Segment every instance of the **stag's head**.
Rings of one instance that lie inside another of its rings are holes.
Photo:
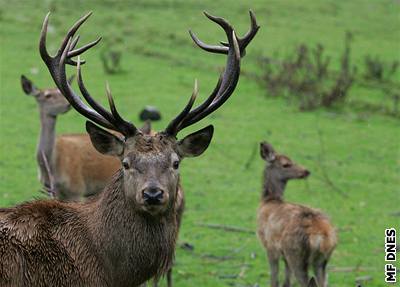
[[[39,106],[40,111],[47,116],[56,117],[57,115],[65,113],[70,110],[71,105],[62,94],[58,88],[54,88],[40,89],[35,86],[32,81],[23,75],[21,75],[21,84],[22,88],[26,95],[33,96],[36,100]],[[73,76],[68,80],[70,84],[73,80]]]
[[[302,166],[295,163],[290,158],[285,155],[277,153],[272,146],[272,145],[266,142],[260,142],[260,154],[263,159],[267,162],[266,168],[266,172],[270,178],[273,178],[281,182],[285,182],[291,179],[300,179],[308,177],[310,173],[307,169]]]
[[[175,197],[179,182],[179,169],[181,160],[186,157],[193,157],[201,155],[207,148],[211,140],[213,133],[213,126],[209,126],[187,136],[181,140],[177,140],[174,136],[163,132],[159,132],[153,135],[144,133],[139,130],[134,135],[121,138],[107,131],[88,121],[86,127],[92,142],[96,149],[101,153],[118,157],[121,161],[123,170],[124,191],[127,199],[143,210],[153,214],[157,213],[161,213],[169,208],[175,201]]]
[[[110,112],[91,97],[82,80],[81,65],[85,62],[80,60],[79,55],[99,43],[99,39],[80,48],[75,48],[80,36],[74,37],[75,33],[82,24],[89,17],[90,13],[78,20],[68,32],[55,56],[51,58],[46,49],[46,35],[49,14],[43,24],[40,45],[40,53],[50,72],[57,86],[65,97],[77,111],[90,120],[85,124],[94,147],[101,153],[118,157],[121,161],[123,172],[123,183],[125,196],[135,207],[152,214],[161,214],[174,204],[179,182],[179,166],[183,158],[199,156],[208,148],[213,135],[213,125],[208,126],[181,139],[177,138],[179,132],[185,128],[196,123],[219,108],[232,94],[237,84],[240,71],[240,61],[245,52],[245,48],[255,35],[258,29],[254,14],[250,11],[251,27],[248,33],[242,38],[237,37],[233,27],[225,20],[205,13],[207,17],[222,27],[227,35],[227,42],[222,42],[222,46],[214,46],[203,43],[190,31],[190,35],[198,46],[207,51],[227,55],[227,64],[213,92],[203,103],[192,109],[198,92],[196,80],[192,95],[186,106],[168,125],[163,131],[153,134],[145,134],[132,123],[124,120],[115,107],[111,93],[107,85],[106,92],[109,100]],[[77,65],[77,80],[80,91],[89,106],[73,91],[67,80],[65,68],[66,64]],[[116,131],[122,135],[121,137],[109,132],[103,128]],[[78,56],[77,60],[71,58]]]

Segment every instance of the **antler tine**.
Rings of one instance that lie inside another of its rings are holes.
[[[78,56],[77,67],[77,80],[78,86],[83,96],[90,106],[96,111],[103,117],[110,122],[112,122],[112,117],[109,112],[94,100],[90,95],[83,82],[81,70],[80,60],[80,56]]]
[[[50,14],[50,12],[48,12],[43,23],[40,37],[39,46],[39,50],[42,58],[46,64],[50,64],[57,56],[61,56],[67,46],[69,39],[72,38],[81,25],[89,18],[92,13],[91,11],[77,21],[69,30],[62,43],[55,57],[51,57],[48,52],[46,48],[46,41],[47,35],[48,25]],[[68,51],[74,53],[71,57],[76,56],[83,53],[83,52],[97,44],[101,39],[100,38],[90,43],[79,49],[72,51]],[[77,36],[72,43],[69,49],[74,49],[79,39],[79,36]],[[74,60],[68,58],[67,63],[73,65],[78,65]],[[82,65],[84,62],[82,60]]]
[[[87,50],[96,45],[101,41],[102,37],[99,37],[98,39],[85,45],[80,48],[73,50],[69,52],[68,53],[68,57],[73,57],[79,55],[83,53]],[[69,48],[71,49],[75,48],[73,47]]]
[[[178,131],[179,125],[182,121],[187,115],[190,111],[193,105],[198,94],[198,86],[197,79],[195,79],[192,95],[185,107],[178,116],[173,119],[170,123],[165,130],[166,133],[170,135],[176,136]]]
[[[242,37],[236,37],[239,45],[239,49],[243,58],[246,52],[245,50],[247,46],[255,36],[257,32],[260,27],[257,23],[255,15],[253,11],[249,10],[250,19],[251,25],[249,31]],[[222,46],[214,45],[209,45],[203,42],[191,31],[189,31],[190,35],[195,43],[201,48],[207,51],[217,53],[224,54],[228,53],[229,42],[220,41]],[[228,33],[234,30],[230,23],[223,18],[214,16],[206,12],[204,13],[209,19],[218,24]]]
[[[48,27],[48,23],[50,14],[50,12],[48,12],[45,17],[44,22],[43,22],[40,36],[39,45],[39,50],[41,57],[46,64],[51,60],[51,58],[47,50],[46,45],[46,39]]]
[[[55,56],[50,56],[46,48],[46,39],[49,20],[49,13],[47,14],[43,23],[40,39],[39,46],[40,55],[46,64],[53,79],[57,86],[72,106],[81,114],[90,120],[106,128],[120,132],[126,136],[134,135],[137,130],[134,125],[123,120],[116,110],[114,103],[110,104],[111,109],[111,113],[104,108],[91,97],[83,82],[81,70],[81,66],[84,62],[79,56],[89,49],[98,44],[101,39],[101,37],[96,40],[85,45],[79,48],[75,48],[79,40],[79,35],[74,38],[75,34],[81,25],[89,18],[92,13],[90,12],[81,18],[70,28],[59,49]],[[89,108],[72,89],[67,79],[66,72],[66,64],[77,66],[78,74],[78,86],[83,96],[90,106]],[[78,56],[78,60],[71,60],[74,56]]]
[[[206,108],[211,104],[218,94],[220,88],[222,83],[224,73],[221,73],[217,83],[213,91],[206,101],[205,101],[200,105],[190,112],[191,113],[198,113],[205,109]]]
[[[241,56],[244,57],[246,53],[246,50],[245,50],[247,46],[251,41],[254,37],[258,31],[260,27],[257,23],[255,15],[253,11],[249,9],[250,20],[250,24],[251,24],[250,28],[243,37],[238,37],[237,39],[239,44],[239,48],[241,53]],[[221,44],[225,47],[229,45],[227,42],[221,42]]]
[[[236,87],[239,78],[240,70],[240,53],[237,40],[233,30],[231,39],[233,48],[230,49],[228,56],[227,63],[227,67],[220,77],[220,80],[217,85],[210,97],[207,101],[207,104],[202,105],[197,108],[189,113],[182,123],[180,127],[182,129],[195,123],[199,121],[217,109],[226,102]],[[215,91],[217,93],[214,95]]]
[[[54,69],[56,67],[49,68],[55,82],[58,87],[70,104],[81,114],[91,120],[106,128],[112,129],[116,129],[112,123],[103,116],[97,111],[91,109],[85,105],[79,97],[79,96],[75,94],[67,80],[66,72],[65,67],[66,61],[68,54],[68,49],[72,41],[70,37],[67,43],[66,47],[63,52],[60,58],[58,65],[58,69],[57,73],[53,76],[52,68]],[[79,86],[82,87],[82,77],[78,74],[78,79],[80,76],[80,80],[77,81],[81,83]],[[77,67],[81,68],[80,67],[80,57],[78,57]]]
[[[258,30],[260,27],[257,23],[257,21],[254,12],[251,10],[249,10],[250,19],[251,23],[251,26],[248,32],[242,37],[237,40],[239,40],[238,42],[245,47],[249,44],[256,34]]]
[[[190,31],[190,34],[195,43],[201,48],[207,51],[215,53],[227,54],[227,61],[225,70],[221,73],[219,81],[210,96],[200,105],[182,117],[181,121],[177,125],[176,119],[170,123],[166,131],[167,132],[172,130],[176,133],[169,133],[175,135],[181,130],[199,121],[220,107],[230,97],[237,85],[239,78],[241,56],[243,58],[245,49],[249,42],[253,39],[259,28],[256,22],[254,13],[250,10],[251,25],[250,29],[243,38],[238,38],[232,26],[223,18],[210,15],[206,11],[204,14],[211,20],[223,28],[226,34],[228,41],[227,43],[221,42],[223,46],[212,46],[204,43],[200,40]],[[169,128],[171,125],[177,127],[174,129]]]
[[[114,103],[108,82],[106,84],[106,92],[111,112],[116,125],[122,133],[126,136],[131,136],[135,134],[136,134],[137,130],[135,126],[131,123],[126,121],[122,118],[118,112]]]
[[[228,54],[228,52],[229,48],[227,46],[209,45],[203,42],[190,30],[189,31],[190,35],[194,42],[201,48],[209,52],[217,53],[222,54]],[[220,17],[214,16],[205,11],[204,10],[204,15],[212,21],[216,23],[221,26],[228,36],[229,38],[233,30],[233,28],[229,23],[229,22],[224,19]]]
[[[69,48],[74,49],[75,48],[80,38],[80,35],[78,35],[75,37],[76,38],[72,40],[71,47]]]
[[[215,45],[209,45],[203,42],[190,30],[189,29],[189,33],[194,42],[201,48],[206,51],[211,52],[222,54],[227,54],[228,50],[228,48]]]
[[[233,31],[233,28],[231,24],[223,18],[222,17],[214,16],[207,12],[208,11],[203,11],[204,15],[212,21],[216,23],[221,26],[228,35]]]
[[[89,12],[78,20],[69,30],[62,43],[58,51],[58,54],[63,52],[67,45],[67,43],[69,40],[69,38],[73,37],[76,32],[85,21],[92,15],[92,11]]]

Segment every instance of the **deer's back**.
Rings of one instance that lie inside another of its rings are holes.
[[[334,228],[330,222],[329,218],[320,211],[305,206],[275,201],[263,202],[260,207],[258,213],[258,234],[265,248],[270,249],[278,250],[282,253],[288,252],[292,249],[303,249],[308,250],[312,253],[317,253],[329,256],[336,245],[336,233]]]
[[[114,157],[104,155],[95,150],[88,135],[78,134],[72,134],[70,135],[64,135],[57,137],[56,141],[54,162],[55,168],[55,178],[57,187],[65,198],[70,199],[78,199],[84,196],[89,196],[101,192],[113,175],[119,169],[121,165],[118,159]]]
[[[6,209],[0,209],[0,286],[104,286],[106,282],[104,278],[105,274],[101,262],[97,256],[84,222],[80,217],[79,212],[69,205],[54,201],[37,201]]]

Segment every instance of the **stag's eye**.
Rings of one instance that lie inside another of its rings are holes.
[[[291,163],[284,163],[282,166],[285,168],[287,168],[291,167]]]
[[[43,96],[47,99],[49,99],[53,96],[50,94],[46,94]]]
[[[174,169],[178,169],[179,167],[179,160],[178,162],[177,160],[173,162],[173,167]]]
[[[130,167],[129,161],[126,157],[122,162],[122,165],[124,169],[129,169]]]

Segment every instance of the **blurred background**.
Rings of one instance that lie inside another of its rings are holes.
[[[174,279],[176,286],[265,286],[270,276],[264,250],[255,235],[257,209],[261,191],[261,178],[264,162],[259,158],[259,141],[268,140],[278,150],[309,169],[313,173],[308,180],[289,182],[285,196],[286,200],[321,209],[328,214],[339,231],[339,244],[333,255],[328,269],[330,286],[353,286],[360,281],[365,286],[384,286],[384,229],[390,227],[399,227],[400,205],[400,150],[399,146],[400,92],[399,52],[400,48],[400,2],[392,0],[380,1],[293,1],[289,0],[265,1],[163,1],[159,0],[133,1],[12,1],[0,0],[0,103],[0,207],[6,207],[44,196],[39,193],[35,153],[39,129],[39,117],[35,101],[23,93],[19,75],[24,74],[41,89],[55,86],[38,53],[38,40],[42,22],[47,12],[51,11],[48,44],[50,51],[54,52],[68,28],[86,12],[93,11],[93,15],[81,29],[81,44],[100,36],[104,38],[99,45],[84,55],[87,64],[82,67],[86,85],[95,98],[105,104],[105,82],[109,82],[119,111],[128,119],[138,123],[138,114],[145,105],[157,106],[164,117],[153,127],[159,131],[182,109],[191,94],[194,78],[198,79],[200,87],[199,102],[210,94],[225,63],[225,56],[206,53],[195,46],[188,35],[190,27],[202,41],[215,44],[224,39],[224,32],[202,15],[203,10],[228,19],[242,36],[249,27],[249,7],[254,11],[261,29],[243,58],[241,79],[235,93],[227,103],[212,116],[183,132],[179,137],[212,123],[216,129],[210,149],[197,160],[188,159],[181,165],[181,174],[187,201],[177,252]],[[57,133],[84,133],[84,118],[73,110],[58,118]],[[210,227],[214,226],[235,226],[234,231]]]

